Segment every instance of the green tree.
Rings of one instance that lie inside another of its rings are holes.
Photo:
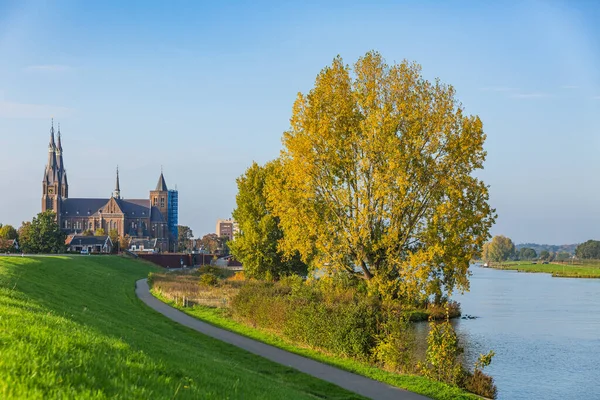
[[[420,65],[405,62],[388,66],[378,52],[370,52],[357,61],[352,70],[338,57],[318,75],[314,87],[307,95],[299,94],[293,108],[290,129],[284,133],[280,175],[267,187],[269,208],[279,219],[284,235],[280,247],[289,256],[299,250],[303,260],[313,266],[357,274],[366,280],[371,290],[385,297],[410,299],[468,288],[469,261],[480,252],[495,218],[494,211],[488,204],[488,187],[472,173],[482,168],[486,153],[483,148],[485,136],[480,118],[466,114],[455,97],[455,89],[436,80],[433,84],[422,77]]]
[[[190,242],[193,237],[193,233],[191,229],[187,226],[183,226],[179,225],[178,228],[178,250],[180,251],[191,250],[191,244]]]
[[[22,250],[27,253],[59,253],[65,251],[65,235],[60,229],[56,220],[56,214],[50,210],[39,214],[30,222],[24,222],[19,231],[20,243]]]
[[[539,259],[541,260],[548,261],[550,260],[550,252],[546,250],[542,250],[539,255]]]
[[[283,233],[279,225],[279,219],[268,210],[265,189],[266,182],[269,176],[275,173],[277,166],[275,162],[267,163],[263,168],[254,162],[251,167],[247,169],[245,173],[237,179],[238,191],[236,198],[236,208],[232,215],[238,223],[241,231],[234,239],[228,243],[232,254],[244,265],[244,272],[247,276],[262,279],[277,279],[284,275],[295,274],[306,275],[308,266],[300,260],[300,256],[297,252],[291,257],[285,257],[282,251],[278,250],[278,243],[283,237]]]
[[[94,233],[90,230],[89,229],[82,232],[83,237],[84,236],[94,236]]]
[[[122,250],[120,251],[128,250],[129,248],[130,241],[131,239],[129,235],[125,235],[125,236],[119,238],[119,248]]]
[[[524,248],[519,249],[519,259],[524,260],[532,260],[536,258],[537,254],[535,250],[531,248],[524,247]]]
[[[106,234],[105,230],[102,228],[98,228],[95,232],[95,236],[105,236]]]
[[[515,252],[515,248],[514,244],[511,239],[501,235],[493,237],[491,241],[487,243],[483,246],[483,259],[486,261],[496,262],[500,262],[508,260],[514,256]]]
[[[119,235],[117,230],[115,229],[110,229],[108,235],[109,237],[112,242],[113,246],[113,252],[117,252],[118,251],[119,241]]]
[[[593,240],[589,240],[577,246],[575,254],[578,258],[587,259],[600,259],[600,241]]]
[[[12,240],[17,238],[18,237],[18,233],[16,229],[12,226],[10,225],[5,225],[0,227],[0,239]]]
[[[562,262],[567,261],[569,260],[571,256],[569,253],[562,251],[563,252],[558,252],[556,256],[556,260]]]

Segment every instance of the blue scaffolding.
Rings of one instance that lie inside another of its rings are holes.
[[[168,228],[172,238],[176,241],[178,237],[178,190],[168,190]]]

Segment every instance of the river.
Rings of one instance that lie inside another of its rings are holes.
[[[477,319],[455,321],[455,327],[467,350],[465,356],[471,365],[480,353],[493,349],[496,355],[486,372],[492,375],[498,388],[498,399],[557,399],[600,399],[600,279],[553,278],[548,274],[495,270],[472,265],[471,291],[453,298],[461,303],[463,315],[477,315]]]

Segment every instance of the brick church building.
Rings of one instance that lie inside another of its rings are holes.
[[[177,227],[178,201],[177,190],[168,190],[162,171],[155,189],[150,191],[148,199],[125,199],[121,197],[118,168],[117,168],[115,188],[110,198],[69,198],[69,187],[64,163],[60,129],[59,124],[57,142],[55,142],[55,130],[52,122],[48,152],[48,160],[44,173],[42,185],[42,211],[52,210],[56,213],[59,225],[67,235],[80,234],[87,230],[94,232],[102,228],[106,234],[115,229],[120,237],[128,235],[133,239],[156,239],[157,249],[161,251],[173,251],[177,241]]]

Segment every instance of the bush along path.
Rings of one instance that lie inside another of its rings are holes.
[[[172,320],[197,331],[265,358],[283,365],[291,367],[312,376],[337,385],[343,388],[372,399],[391,400],[424,400],[429,398],[358,375],[297,355],[214,326],[194,318],[156,299],[150,292],[146,278],[136,281],[136,295],[148,306]]]

